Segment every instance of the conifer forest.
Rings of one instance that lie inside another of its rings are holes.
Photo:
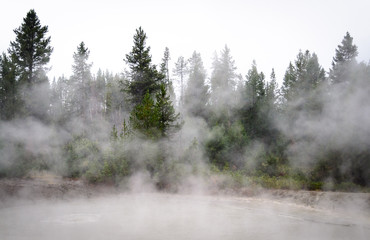
[[[370,183],[370,64],[356,60],[360,50],[354,43],[356,37],[345,31],[337,46],[333,46],[333,56],[330,69],[323,68],[316,53],[306,50],[297,51],[296,58],[286,63],[286,70],[282,79],[276,79],[274,68],[269,72],[258,71],[258,62],[254,61],[243,69],[237,69],[232,54],[239,49],[231,49],[226,45],[216,53],[212,60],[212,69],[206,69],[200,52],[189,53],[190,58],[171,55],[171,49],[164,48],[162,62],[153,62],[150,43],[144,28],[139,26],[126,34],[132,38],[132,50],[122,54],[122,65],[126,71],[114,73],[103,69],[92,73],[92,63],[89,58],[91,50],[84,42],[76,43],[75,52],[70,52],[72,74],[51,79],[47,76],[50,60],[53,56],[53,36],[49,35],[48,25],[42,25],[35,10],[30,10],[24,17],[20,25],[14,29],[14,38],[9,40],[9,49],[1,49],[0,64],[0,178],[26,178],[37,172],[49,172],[68,179],[82,179],[92,184],[112,184],[124,187],[132,178],[137,177],[163,191],[176,192],[187,186],[200,184],[219,189],[241,189],[249,186],[277,189],[345,191],[369,191]]]

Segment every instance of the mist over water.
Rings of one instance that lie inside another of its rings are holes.
[[[135,29],[133,50],[124,56],[125,72],[115,74],[99,70],[94,76],[89,59],[90,49],[81,41],[73,55],[72,76],[55,79],[50,83],[46,76],[47,66],[53,49],[49,44],[51,38],[46,38],[47,28],[40,25],[35,10],[30,10],[21,27],[14,31],[18,35],[8,52],[0,57],[0,239],[269,239],[367,239],[370,232],[370,160],[370,65],[356,62],[357,48],[348,32],[337,49],[331,69],[327,72],[321,66],[315,53],[299,51],[296,59],[288,66],[284,79],[276,79],[274,68],[269,76],[259,70],[254,60],[244,76],[239,73],[227,44],[213,59],[212,69],[205,69],[201,54],[195,50],[188,60],[180,56],[171,74],[169,49],[165,48],[161,65],[154,65],[143,27]],[[31,43],[36,32],[43,38],[45,47],[36,52],[37,65],[30,67],[23,58],[24,54],[22,46],[31,30]]]
[[[284,204],[269,200],[238,198],[156,194],[122,194],[122,195],[89,199],[78,199],[66,201],[37,201],[7,208],[0,208],[0,232],[3,239],[103,239],[107,238],[112,239],[270,239],[367,239],[370,229],[370,222],[353,216],[321,210],[316,210],[292,204]]]

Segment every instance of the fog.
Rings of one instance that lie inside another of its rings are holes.
[[[152,194],[124,194],[115,196],[63,201],[38,201],[31,203],[25,203],[19,206],[0,209],[0,232],[3,239],[98,239],[108,238],[113,239],[265,239],[269,238],[278,239],[367,239],[370,232],[370,222],[353,216],[322,210],[317,210],[292,204],[284,204],[270,200],[182,195]]]
[[[283,79],[277,79],[273,68],[270,74],[261,72],[255,60],[247,69],[237,69],[232,50],[226,45],[214,55],[212,69],[205,69],[201,52],[194,51],[189,59],[177,56],[178,62],[170,62],[171,56],[167,47],[160,63],[153,62],[147,35],[141,26],[133,34],[133,46],[131,51],[123,55],[124,72],[114,73],[100,70],[96,73],[91,72],[90,49],[81,41],[73,54],[72,75],[47,80],[48,63],[53,50],[47,37],[47,27],[42,28],[34,10],[29,10],[22,26],[14,31],[17,36],[8,51],[0,57],[0,234],[3,239],[100,239],[104,238],[115,239],[267,239],[366,239],[370,230],[370,161],[370,63],[357,62],[358,49],[348,31],[336,49],[331,69],[322,69],[317,54],[302,50],[288,66]],[[37,33],[43,41],[44,47],[31,52],[21,47]]]

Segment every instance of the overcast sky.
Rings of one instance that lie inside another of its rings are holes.
[[[36,10],[42,25],[48,25],[51,44],[54,48],[50,63],[52,69],[49,73],[49,77],[71,74],[72,57],[79,43],[83,40],[91,52],[90,59],[93,63],[93,74],[99,68],[117,73],[122,72],[125,66],[123,59],[132,48],[135,29],[142,26],[148,37],[147,43],[151,48],[154,63],[159,64],[165,47],[169,47],[172,63],[181,55],[188,59],[194,50],[200,52],[210,77],[211,60],[214,52],[220,51],[227,43],[238,68],[238,72],[245,76],[255,58],[259,70],[269,76],[272,68],[275,68],[280,83],[289,62],[294,60],[300,49],[314,51],[318,55],[320,64],[328,71],[336,48],[348,30],[354,38],[354,43],[358,46],[359,52],[358,60],[368,62],[370,58],[370,33],[369,29],[370,19],[370,0],[282,0],[278,1],[270,0],[181,0],[151,0],[106,0],[102,1],[86,0],[65,0],[61,1],[39,0],[2,0],[0,19],[0,51],[6,51],[10,42],[16,38],[12,30],[19,27],[30,8]]]

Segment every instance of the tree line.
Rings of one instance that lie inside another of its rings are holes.
[[[238,73],[230,50],[226,45],[213,60],[211,73],[209,79],[200,54],[195,51],[188,60],[181,56],[175,62],[174,70],[169,67],[170,55],[169,48],[165,49],[162,61],[159,67],[153,63],[145,32],[141,27],[136,30],[133,39],[133,47],[123,60],[128,68],[125,73],[119,74],[99,70],[95,75],[91,73],[90,51],[82,41],[73,54],[72,76],[68,77],[62,76],[49,82],[47,65],[53,52],[47,26],[42,26],[34,10],[30,10],[19,28],[14,30],[16,37],[10,44],[9,50],[0,57],[0,117],[3,122],[32,118],[48,126],[67,128],[72,135],[61,147],[62,170],[55,170],[68,177],[85,177],[91,181],[116,181],[145,170],[158,188],[170,188],[176,186],[182,177],[193,174],[208,176],[213,173],[230,175],[233,180],[232,186],[241,186],[246,182],[266,187],[304,189],[335,189],[348,190],[361,187],[368,187],[370,183],[370,153],[367,142],[360,148],[346,143],[339,145],[336,133],[347,129],[337,129],[325,136],[325,140],[320,139],[309,129],[321,129],[320,121],[326,121],[327,109],[332,109],[337,98],[343,99],[337,103],[347,106],[349,97],[355,95],[359,87],[366,92],[370,90],[370,65],[357,62],[358,49],[348,31],[336,49],[330,70],[326,72],[319,63],[318,56],[310,51],[299,51],[294,61],[289,63],[280,88],[273,68],[268,77],[257,69],[257,62],[253,62],[245,77]],[[15,143],[18,154],[10,166],[1,166],[0,176],[23,176],[32,169],[45,170],[53,169],[47,156],[27,153],[27,149],[19,143]],[[187,124],[194,121],[202,124],[206,131],[204,135],[181,144],[182,136],[192,131]],[[91,133],[101,123],[109,127],[109,147]],[[297,164],[296,158],[305,159],[299,154],[306,149],[311,159],[302,164]],[[205,160],[208,170],[202,170],[200,158]],[[175,91],[173,80],[178,82],[179,90]],[[70,126],[81,123],[79,131]],[[369,97],[362,102],[367,110]],[[0,139],[0,147],[5,145],[6,139]]]

